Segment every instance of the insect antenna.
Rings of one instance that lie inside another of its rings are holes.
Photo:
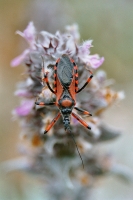
[[[84,170],[84,165],[83,160],[79,151],[78,147],[74,138],[74,136],[70,130],[69,129],[70,136],[71,136],[74,143],[76,147],[76,148],[81,160],[83,168]]]

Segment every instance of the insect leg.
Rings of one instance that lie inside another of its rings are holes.
[[[56,117],[52,120],[50,124],[49,124],[44,132],[45,135],[52,127],[53,125],[54,127],[54,125],[61,115],[61,113],[59,112]]]
[[[42,106],[46,106],[49,105],[47,106],[52,105],[56,105],[56,102],[48,102],[50,103],[38,102],[36,100],[35,104],[38,105]]]
[[[44,78],[43,79],[46,83],[49,89],[52,93],[56,93],[55,92],[51,87],[49,83],[47,75],[48,75],[48,72],[47,72],[44,74]]]
[[[83,114],[91,116],[93,115],[91,114],[87,111],[77,107],[74,107],[74,109],[75,109]]]
[[[82,87],[77,91],[75,92],[77,93],[81,92],[87,85],[91,80],[93,77],[93,75],[91,71],[89,69],[89,71],[91,75],[90,76]]]
[[[85,121],[76,114],[72,112],[72,116],[78,120],[83,126],[89,129],[91,129],[90,125],[89,127],[88,125]]]

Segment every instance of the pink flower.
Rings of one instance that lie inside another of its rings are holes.
[[[89,53],[90,55],[90,47],[92,47],[92,40],[88,40],[84,42],[82,46],[79,47],[79,52],[80,56],[83,55],[83,56],[87,55],[87,57]]]
[[[33,22],[30,22],[26,28],[23,32],[19,31],[17,31],[15,32],[21,36],[26,39],[26,40],[29,44],[31,48],[31,49],[35,49],[35,44],[36,34],[36,30],[34,26]]]
[[[94,54],[96,55],[90,55],[89,58],[87,65],[89,65],[93,68],[96,69],[102,65],[104,61],[104,57],[102,57],[100,58],[98,54]]]
[[[25,116],[29,115],[29,114],[31,111],[34,105],[35,101],[34,99],[29,99],[27,100],[23,100],[21,105],[15,108],[14,112],[13,113],[19,116]]]
[[[26,58],[30,51],[31,50],[26,49],[23,53],[18,56],[11,61],[11,66],[14,67],[18,66],[19,65],[24,62]]]
[[[30,47],[30,48],[25,50],[22,54],[15,58],[11,61],[11,66],[14,67],[18,66],[19,65],[26,60],[27,55],[28,55],[31,50],[36,50],[36,45],[35,47],[36,40],[35,42],[36,36],[36,32],[33,22],[30,22],[27,27],[23,32],[19,31],[15,32],[18,34],[24,38],[25,38],[28,43]]]
[[[15,95],[21,97],[30,97],[31,96],[30,91],[29,93],[27,89],[17,89],[19,90],[15,91]]]
[[[91,67],[95,69],[101,66],[104,61],[104,57],[102,57],[100,58],[98,54],[93,55],[89,55],[90,53],[90,47],[92,47],[92,40],[88,40],[84,42],[83,45],[78,48],[78,56],[82,62],[86,65]]]

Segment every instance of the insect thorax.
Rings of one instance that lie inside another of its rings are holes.
[[[59,108],[59,109],[63,110],[61,109],[66,108],[72,109],[75,104],[75,102],[72,98],[68,90],[66,89],[64,89],[62,94],[58,102]]]

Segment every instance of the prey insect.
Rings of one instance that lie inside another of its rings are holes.
[[[38,105],[42,106],[55,105],[58,107],[59,111],[57,115],[46,128],[44,132],[45,135],[54,125],[58,119],[62,116],[65,130],[69,133],[71,133],[70,124],[70,119],[71,115],[79,121],[82,125],[88,129],[92,128],[80,117],[75,113],[73,111],[74,109],[83,114],[87,115],[92,116],[89,112],[80,108],[76,107],[76,94],[82,91],[87,85],[91,80],[93,76],[92,72],[90,70],[90,75],[86,82],[84,84],[79,90],[78,85],[78,68],[73,59],[68,57],[67,55],[62,55],[62,57],[57,60],[55,65],[54,68],[54,88],[51,87],[48,80],[48,72],[44,73],[44,77],[43,80],[47,85],[50,91],[56,95],[56,100],[57,101],[48,103],[35,101],[35,104]]]

